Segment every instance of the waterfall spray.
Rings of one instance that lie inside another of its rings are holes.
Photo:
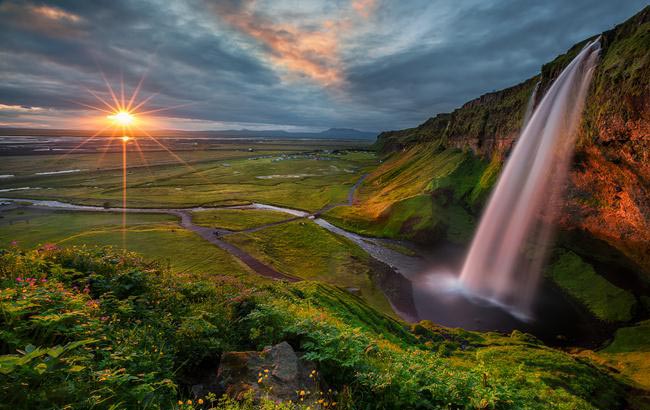
[[[562,195],[585,100],[600,49],[600,43],[598,39],[587,45],[560,74],[527,121],[490,198],[472,243],[459,278],[461,285],[471,293],[513,308],[522,315],[529,315],[532,301],[537,288],[547,247],[552,235],[552,222],[557,212],[557,204]]]

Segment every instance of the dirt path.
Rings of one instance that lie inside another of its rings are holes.
[[[279,272],[274,268],[260,261],[242,249],[220,238],[226,236],[237,233],[249,233],[305,218],[311,219],[320,226],[336,235],[345,237],[358,245],[374,259],[388,266],[392,270],[408,277],[413,272],[420,270],[423,262],[421,258],[404,255],[383,245],[380,239],[364,237],[334,226],[319,217],[322,213],[337,206],[351,205],[354,200],[355,191],[369,174],[365,174],[359,178],[355,184],[349,190],[346,203],[334,204],[323,208],[313,213],[295,209],[263,204],[254,203],[250,205],[226,207],[199,207],[175,209],[171,208],[126,208],[128,213],[161,213],[174,215],[180,218],[180,223],[182,227],[196,233],[204,239],[224,250],[241,261],[257,273],[263,276],[275,279],[294,282],[301,279]],[[270,223],[240,231],[233,231],[196,225],[192,221],[192,212],[226,208],[272,210],[294,216],[285,220]],[[0,198],[0,201],[27,202],[29,207],[44,209],[59,209],[75,211],[106,212],[123,212],[122,208],[105,208],[97,206],[78,205],[56,201],[9,198]]]

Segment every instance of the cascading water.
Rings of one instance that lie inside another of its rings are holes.
[[[600,49],[599,39],[588,44],[562,72],[552,85],[527,122],[504,168],[485,210],[465,261],[459,280],[462,288],[473,294],[512,308],[524,316],[528,315],[539,279],[546,248],[552,233],[552,221],[557,209],[557,200],[561,197],[586,96]]]

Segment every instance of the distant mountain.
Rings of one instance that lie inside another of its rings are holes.
[[[210,137],[219,138],[301,138],[355,140],[359,139],[372,140],[377,137],[377,133],[344,128],[331,128],[327,130],[319,132],[291,132],[283,130],[250,130],[246,129],[232,130],[196,131],[170,130],[162,130],[150,131],[150,134],[159,137],[196,138],[208,138]],[[45,137],[58,136],[88,136],[90,131],[84,130],[48,129],[8,128],[0,128],[0,135],[9,136],[41,136]],[[107,135],[111,134],[107,131]]]

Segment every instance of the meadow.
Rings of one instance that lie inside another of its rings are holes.
[[[321,146],[313,142],[287,145],[271,142],[256,145],[252,142],[239,146],[230,144],[227,149],[178,151],[175,158],[165,151],[127,152],[127,206],[135,208],[181,208],[201,206],[243,205],[255,202],[284,206],[315,212],[327,206],[346,203],[350,189],[359,178],[378,163],[374,153],[361,150],[335,150],[327,143]],[[59,246],[110,246],[140,253],[147,260],[161,263],[176,273],[191,272],[208,275],[256,275],[251,269],[229,253],[181,226],[178,216],[161,213],[127,213],[125,232],[122,228],[122,214],[118,212],[92,212],[29,207],[25,204],[15,204],[0,211],[0,247],[30,249],[47,244]],[[194,225],[236,232],[224,239],[282,273],[305,280],[318,280],[353,290],[381,311],[394,315],[381,290],[374,285],[371,277],[373,260],[355,244],[326,231],[307,219],[284,224],[295,216],[276,211],[222,208],[193,212],[191,216]],[[106,207],[121,207],[122,188],[121,153],[9,156],[0,165],[0,174],[11,173],[16,176],[0,181],[0,195],[9,198],[43,199]],[[77,172],[55,174],[69,169],[81,169]]]
[[[426,321],[407,325],[393,310],[375,276],[383,267],[357,244],[318,225],[307,215],[316,214],[343,228],[369,236],[411,240],[430,238],[463,244],[469,240],[475,224],[474,210],[482,206],[499,166],[473,158],[460,150],[432,148],[422,158],[413,151],[384,162],[365,146],[264,144],[177,151],[178,159],[163,151],[128,152],[127,207],[143,209],[124,215],[116,210],[75,211],[34,206],[18,201],[0,204],[0,267],[2,323],[13,330],[4,334],[0,363],[4,394],[24,383],[40,387],[37,395],[30,388],[12,399],[11,405],[59,403],[78,408],[104,408],[253,409],[253,404],[203,397],[199,405],[190,391],[193,376],[215,365],[223,351],[256,349],[288,339],[316,362],[325,379],[342,389],[315,408],[369,408],[378,404],[390,408],[548,408],[585,409],[623,406],[625,389],[647,388],[647,323],[632,323],[638,306],[634,296],[608,283],[575,254],[563,254],[548,272],[551,278],[603,322],[624,323],[605,349],[564,351],[547,347],[534,337],[514,330],[511,334],[479,333],[441,327]],[[0,180],[0,197],[51,200],[119,209],[122,199],[121,154],[109,152],[91,154],[6,156],[0,164],[0,174],[15,175]],[[298,282],[288,283],[266,278],[212,240],[224,242]],[[253,202],[306,211],[301,217],[274,210],[245,208]],[[386,247],[412,257],[415,251],[396,242],[386,242]],[[265,404],[269,408],[304,409],[299,403]],[[192,230],[180,217],[190,218]]]
[[[317,150],[318,145],[296,146],[290,150],[281,152],[263,150],[251,152],[244,148],[232,151],[178,152],[176,158],[165,152],[154,151],[141,153],[148,165],[142,166],[143,160],[135,149],[128,152],[127,163],[128,206],[141,208],[172,207],[186,207],[206,205],[242,204],[256,201],[314,211],[329,205],[346,201],[349,188],[368,170],[378,163],[374,154],[366,151],[344,151],[334,153],[330,150]],[[90,155],[80,153],[80,163],[76,162],[76,156],[45,158],[39,155],[12,157],[0,166],[0,174],[12,174],[16,176],[0,181],[0,196],[36,199],[42,198],[53,199],[80,204],[117,207],[122,203],[122,171],[115,157],[107,166],[92,167],[92,160],[102,163],[102,153]],[[34,175],[38,173],[75,169],[82,171],[62,174]],[[66,161],[55,166],[56,161]]]

